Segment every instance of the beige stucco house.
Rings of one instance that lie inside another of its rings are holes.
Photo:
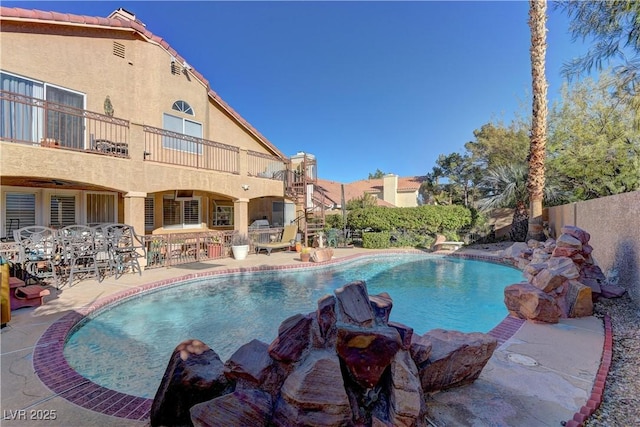
[[[285,196],[289,159],[218,96],[204,77],[164,40],[150,31],[131,13],[120,8],[108,17],[93,17],[2,7],[0,11],[0,100],[1,104],[0,141],[1,200],[0,217],[0,237],[9,236],[12,229],[32,225],[59,226],[123,221],[148,234],[176,230],[237,229],[243,231],[255,219],[268,218],[272,224],[283,224],[291,203]]]
[[[377,204],[380,206],[395,207],[414,207],[418,206],[418,194],[420,186],[426,177],[419,176],[401,177],[392,173],[384,175],[382,178],[361,180],[349,183],[342,184],[338,182],[321,179],[317,180],[317,189],[324,192],[325,202],[326,209],[336,209],[341,208],[342,200],[342,192],[344,187],[344,199],[345,203],[351,200],[362,196],[366,193],[376,197]]]

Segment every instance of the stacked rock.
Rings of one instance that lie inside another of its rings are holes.
[[[555,324],[561,318],[589,316],[593,314],[593,302],[600,296],[608,297],[619,296],[625,292],[623,288],[606,283],[606,278],[601,269],[595,263],[592,256],[593,248],[589,245],[590,235],[583,229],[573,226],[563,226],[558,240],[550,239],[545,242],[531,241],[527,243],[516,243],[502,253],[503,258],[523,270],[526,282],[512,285],[505,288],[505,303],[511,315],[521,318]]]
[[[476,380],[497,346],[496,339],[484,333],[466,333],[436,329],[419,336],[408,326],[388,321],[393,299],[386,293],[369,296],[364,281],[351,283],[320,299],[316,311],[307,315],[298,314],[287,319],[280,325],[277,338],[270,344],[254,340],[242,346],[223,364],[215,352],[202,343],[192,340],[187,341],[176,348],[154,400],[151,412],[151,425],[240,426],[346,426],[365,425],[388,426],[425,426],[425,394],[470,383]]]

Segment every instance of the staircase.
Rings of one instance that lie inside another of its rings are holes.
[[[298,229],[304,233],[303,243],[310,246],[314,238],[318,233],[324,229],[325,221],[325,194],[317,186],[317,178],[316,173],[317,169],[315,157],[302,153],[296,159],[292,158],[287,169],[287,177],[284,182],[285,188],[285,196],[295,202],[297,215],[295,220],[298,225]]]

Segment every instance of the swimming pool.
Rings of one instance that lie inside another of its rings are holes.
[[[419,335],[435,328],[487,332],[501,321],[507,314],[503,301],[504,286],[521,281],[521,271],[512,268],[484,262],[420,254],[406,254],[369,257],[330,267],[306,269],[243,273],[192,280],[135,297],[91,314],[71,333],[64,348],[64,354],[70,366],[85,377],[106,388],[141,397],[153,398],[175,345],[186,339],[194,337],[205,342],[225,361],[241,345],[255,338],[269,343],[276,337],[279,324],[292,314],[314,312],[318,298],[353,280],[366,280],[369,294],[388,292],[393,299],[392,320],[411,326]]]

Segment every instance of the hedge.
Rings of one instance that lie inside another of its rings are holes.
[[[469,226],[472,221],[472,215],[470,210],[462,206],[453,205],[443,206],[426,205],[417,207],[403,208],[372,207],[350,211],[347,220],[349,228],[363,230],[369,229],[373,231],[388,232],[395,230],[410,230],[428,234],[456,232],[464,227]]]

